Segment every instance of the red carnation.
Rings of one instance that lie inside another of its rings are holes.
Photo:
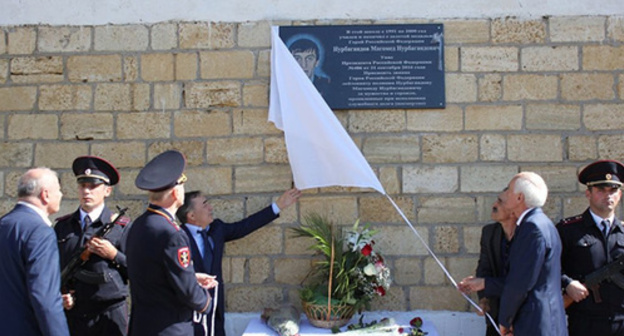
[[[413,327],[418,328],[422,327],[423,322],[421,318],[420,317],[416,317],[410,321],[410,325]]]
[[[381,286],[377,287],[376,290],[377,294],[381,296],[385,296],[386,293],[384,288]]]
[[[367,256],[371,255],[372,251],[372,246],[368,244],[364,246],[361,251],[364,256]]]

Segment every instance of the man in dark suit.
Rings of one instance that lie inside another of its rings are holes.
[[[116,216],[105,204],[105,198],[111,194],[112,188],[119,180],[118,171],[112,164],[102,158],[91,156],[80,156],[73,161],[72,168],[77,179],[77,183],[80,206],[78,210],[58,219],[54,229],[57,235],[62,269],[69,263],[71,259],[87,245],[92,254],[68,282],[63,295],[67,318],[71,333],[75,335],[100,335],[104,336],[127,335],[128,309],[126,301],[128,294],[126,256],[121,250],[121,239],[125,226],[131,220],[127,217],[121,217],[103,239],[92,235],[107,223],[114,221]]]
[[[185,165],[185,158],[180,152],[172,150],[162,153],[151,160],[139,173],[134,184],[140,189],[149,191],[149,207],[127,230],[126,253],[132,301],[130,320],[129,335],[164,336],[192,335],[193,331],[192,319],[194,311],[203,312],[210,308],[211,300],[208,290],[216,285],[213,278],[205,274],[196,274],[192,266],[188,238],[176,222],[174,214],[184,201],[184,184],[186,177],[183,173]]]
[[[18,180],[18,202],[14,209],[0,219],[0,283],[0,333],[4,335],[70,335],[63,310],[60,288],[60,274],[59,257],[56,238],[48,216],[58,212],[62,196],[58,177],[56,173],[46,168],[36,168],[28,171]]]
[[[574,303],[567,309],[569,334],[572,336],[585,335],[624,336],[624,289],[609,280],[601,282],[596,292],[588,289],[583,283],[586,276],[624,254],[624,228],[615,213],[621,198],[621,187],[624,181],[624,166],[621,162],[613,160],[600,160],[587,166],[578,174],[578,181],[586,186],[585,195],[589,202],[589,207],[584,213],[561,221],[557,226],[562,242],[563,250],[562,254],[563,288]]]
[[[296,189],[290,189],[282,194],[274,203],[260,211],[236,223],[225,223],[219,219],[214,219],[212,212],[213,208],[202,193],[198,191],[186,193],[184,203],[177,211],[177,215],[181,222],[186,224],[181,226],[188,236],[191,243],[191,254],[195,271],[215,275],[218,283],[223,284],[222,267],[222,260],[224,252],[224,246],[226,242],[241,238],[266,225],[278,217],[280,211],[295,203],[302,193]],[[218,287],[218,302],[216,307],[215,326],[215,336],[225,336],[224,323],[224,285]],[[209,334],[210,328],[210,323],[205,323],[198,318],[195,324],[195,336],[201,336]],[[212,312],[200,317],[205,320],[212,315]]]

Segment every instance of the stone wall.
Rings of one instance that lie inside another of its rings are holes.
[[[147,197],[133,185],[134,177],[148,160],[168,148],[183,150],[188,160],[188,189],[201,189],[210,195],[217,217],[233,222],[267,205],[292,183],[282,133],[267,121],[271,24],[336,24],[423,23],[415,21],[250,22],[246,23],[172,22],[144,25],[0,27],[0,211],[5,212],[15,203],[17,178],[30,166],[48,166],[61,172],[65,195],[61,214],[73,211],[77,206],[75,182],[69,166],[76,156],[88,154],[106,157],[121,169],[122,179],[109,203],[130,206],[132,217],[141,214]],[[336,111],[337,116],[363,152],[387,190],[457,280],[475,271],[481,226],[489,221],[490,205],[514,173],[529,169],[542,175],[552,191],[545,210],[555,220],[581,212],[587,203],[575,176],[581,166],[600,158],[624,159],[624,17],[547,17],[536,20],[496,19],[435,21],[444,23],[447,108],[440,110],[388,110]],[[285,211],[276,222],[246,238],[228,244],[224,262],[228,312],[256,311],[285,300],[297,301],[296,290],[308,271],[313,257],[306,249],[310,242],[293,238],[289,228],[297,225],[304,214],[315,210],[341,224],[351,224],[358,218],[380,230],[378,244],[391,264],[395,282],[387,296],[374,302],[374,310],[469,310],[468,304],[456,292],[432,258],[382,195],[353,189],[331,188],[306,191],[298,205]]]

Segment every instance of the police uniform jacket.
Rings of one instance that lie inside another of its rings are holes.
[[[210,229],[208,232],[214,244],[212,264],[210,270],[206,270],[197,246],[188,229],[185,225],[183,227],[191,242],[193,264],[197,272],[207,273],[216,276],[219,283],[218,292],[217,314],[215,318],[215,336],[225,336],[224,325],[225,299],[222,270],[222,260],[224,253],[224,246],[226,242],[239,239],[266,225],[278,217],[273,211],[272,206],[268,206],[262,210],[238,222],[232,223],[226,223],[219,219],[215,219],[210,225]]]
[[[34,210],[25,205],[18,204],[13,210],[0,219],[0,334],[7,335],[33,336],[38,335],[70,335],[63,310],[60,289],[60,273],[58,251],[54,232]]]
[[[125,226],[131,220],[124,216],[118,221],[104,238],[108,240],[119,250],[113,261],[104,258],[92,253],[86,263],[79,268],[75,275],[69,282],[67,290],[74,290],[75,306],[67,313],[87,312],[90,308],[97,309],[97,303],[113,302],[122,300],[128,296],[126,255],[122,252],[121,240]],[[104,207],[100,217],[94,220],[83,232],[79,210],[73,213],[57,219],[57,223],[54,228],[57,236],[62,270],[73,257],[83,249],[86,242],[105,224],[114,220],[113,215],[109,208]]]
[[[209,307],[211,298],[206,290],[199,286],[191,262],[188,237],[163,208],[150,204],[147,211],[135,220],[127,232],[126,252],[131,290],[132,305],[130,320],[129,335],[192,335],[193,331],[192,321],[193,311],[201,311]]]
[[[615,218],[611,226],[610,232],[606,240],[596,224],[588,209],[581,215],[562,220],[557,226],[563,244],[562,265],[562,284],[564,288],[574,279],[584,283],[584,277],[594,271],[612,261],[624,253],[624,231],[621,221]],[[599,291],[602,302],[596,304],[593,290],[589,290],[589,297],[577,303],[572,304],[568,309],[568,314],[582,314],[587,317],[600,317],[611,316],[620,319],[624,319],[624,290],[610,281],[602,281],[599,286]]]

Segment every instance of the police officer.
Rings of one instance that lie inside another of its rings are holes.
[[[621,197],[621,189],[624,179],[624,164],[614,160],[602,160],[590,164],[579,173],[578,178],[579,182],[586,185],[585,195],[589,202],[589,207],[583,214],[562,220],[557,226],[563,244],[562,259],[562,282],[566,295],[575,302],[567,310],[569,335],[599,335],[604,336],[615,335],[624,336],[624,289],[609,280],[599,283],[598,296],[583,284],[585,276],[612,261],[624,253],[624,229],[620,220],[614,216]]]
[[[128,295],[126,257],[120,249],[122,234],[130,219],[124,216],[120,218],[108,233],[103,237],[92,237],[105,223],[111,223],[117,216],[105,204],[105,198],[111,195],[113,185],[117,184],[119,180],[118,170],[109,162],[96,156],[80,156],[73,161],[72,168],[77,180],[80,208],[76,211],[58,219],[54,229],[57,235],[61,264],[61,270],[65,268],[72,258],[86,247],[91,253],[88,260],[74,273],[67,283],[66,289],[62,287],[64,306],[71,335],[127,335],[128,311],[126,299]]]
[[[212,299],[207,290],[217,285],[215,279],[205,274],[195,273],[192,265],[188,238],[175,220],[175,213],[184,201],[184,184],[186,177],[183,173],[185,165],[185,159],[181,152],[171,150],[160,154],[150,161],[140,172],[135,181],[135,185],[140,189],[148,191],[149,203],[147,210],[135,220],[127,235],[127,249],[128,271],[131,287],[132,302],[129,335],[193,335],[192,319],[194,311],[203,312],[211,308]]]

